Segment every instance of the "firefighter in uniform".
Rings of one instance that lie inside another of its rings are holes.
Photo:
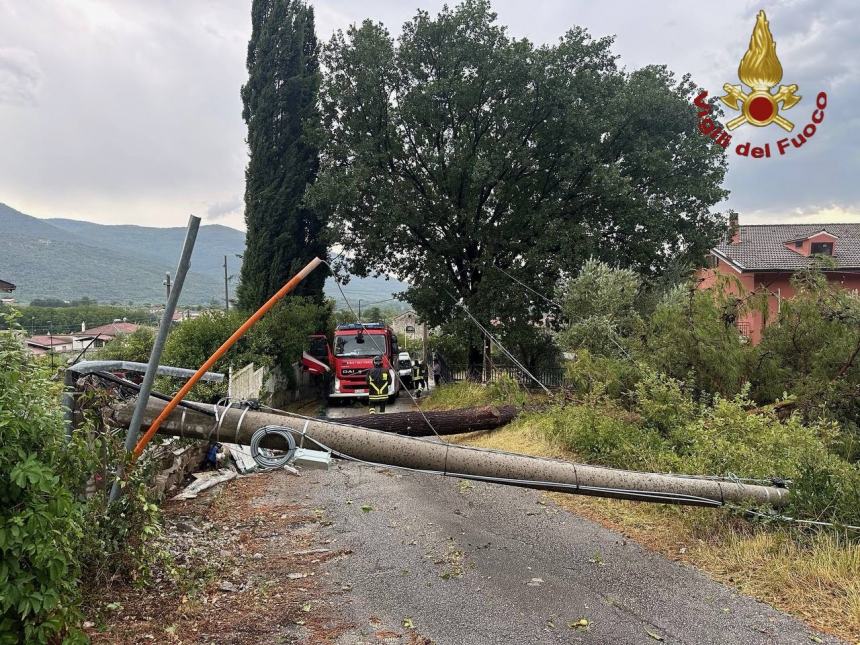
[[[412,368],[412,384],[416,391],[416,397],[420,398],[422,390],[425,388],[424,374],[421,365],[417,359],[413,361]]]
[[[370,407],[369,412],[372,414],[376,412],[384,413],[389,387],[389,375],[388,371],[382,367],[382,360],[380,356],[373,357],[373,368],[368,372],[367,381]]]

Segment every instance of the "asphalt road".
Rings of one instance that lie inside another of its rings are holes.
[[[489,484],[465,483],[436,476],[341,462],[330,470],[304,473],[302,487],[306,502],[324,511],[323,537],[351,555],[326,563],[327,577],[343,594],[337,610],[354,629],[338,643],[378,642],[369,636],[381,628],[397,633],[408,618],[418,634],[440,644],[531,643],[679,643],[705,645],[840,642],[813,631],[792,618],[713,581],[697,571],[649,552],[614,532],[547,503],[539,492]],[[588,628],[570,627],[582,619],[588,620]]]
[[[326,415],[331,418],[343,418],[360,415],[367,414],[369,408],[367,400],[337,399],[331,399],[327,411]],[[393,403],[386,404],[386,413],[397,412],[408,412],[417,410],[409,393],[402,389],[400,393]],[[426,392],[423,396],[427,396]]]

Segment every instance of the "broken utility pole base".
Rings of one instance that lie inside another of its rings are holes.
[[[165,418],[158,430],[161,434],[222,442],[248,444],[255,430],[270,424],[289,428],[298,444],[308,447],[311,440],[337,455],[372,463],[412,469],[430,473],[539,489],[632,500],[706,506],[718,506],[728,503],[770,504],[775,507],[785,506],[789,492],[783,488],[691,477],[627,471],[451,444],[429,439],[404,436],[332,422],[230,408],[225,411],[216,435],[211,417],[189,410],[175,410]],[[117,403],[113,411],[113,421],[118,426],[129,427],[134,407],[134,401]],[[164,409],[164,402],[150,399],[143,414],[143,427],[149,427]],[[262,448],[286,449],[286,440],[273,434],[261,443]],[[215,410],[213,405],[198,404],[203,409]]]

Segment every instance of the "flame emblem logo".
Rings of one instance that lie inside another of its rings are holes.
[[[782,66],[776,54],[776,44],[771,34],[765,13],[762,9],[758,14],[747,51],[741,60],[738,70],[738,78],[753,91],[746,93],[740,85],[724,84],[723,88],[726,94],[720,97],[723,103],[735,110],[739,110],[741,114],[728,122],[725,128],[732,130],[746,123],[759,127],[764,127],[774,123],[789,132],[793,130],[794,124],[780,114],[780,103],[782,110],[788,110],[800,101],[801,97],[797,95],[798,85],[780,85],[776,93],[772,94],[770,90],[782,81],[783,71]]]

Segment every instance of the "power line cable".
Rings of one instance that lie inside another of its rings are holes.
[[[548,394],[553,398],[553,393],[501,344],[501,342],[475,318],[464,304],[456,299],[451,293],[443,289],[456,306],[459,306],[484,334],[492,340],[514,364],[533,380]]]
[[[496,269],[524,288],[560,310],[564,309],[559,303],[554,300],[549,298],[521,281],[498,266],[493,263],[492,268]]]
[[[448,451],[451,444],[439,434],[431,423],[408,388],[404,388],[418,412],[437,438],[444,443],[446,447],[444,465],[446,473],[447,471]],[[366,332],[367,328],[364,323],[360,321],[352,306],[337,282],[335,282],[348,308],[353,315]],[[367,334],[374,346],[376,350],[380,352],[380,355],[384,355],[384,348],[380,348],[375,339],[373,334]],[[333,268],[326,262],[324,263],[331,269]]]
[[[561,304],[554,300],[542,294],[513,276],[496,265],[491,265],[491,267],[499,271],[529,291],[557,308],[558,310],[563,312],[563,308]],[[607,331],[609,331],[609,338],[624,355],[628,360],[633,360],[628,351],[616,340],[614,336],[620,336],[617,331],[612,328],[611,325],[607,325]]]

